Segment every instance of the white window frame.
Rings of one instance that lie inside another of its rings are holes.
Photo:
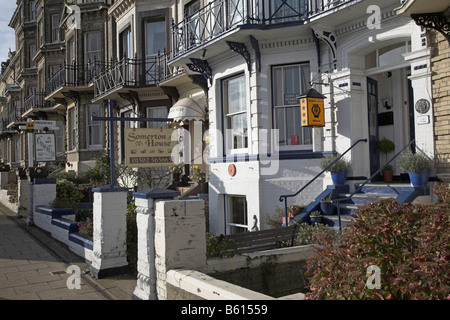
[[[248,153],[250,141],[249,119],[248,110],[247,91],[246,82],[247,84],[245,73],[241,73],[222,80],[223,104],[222,112],[223,118],[223,122],[222,127],[223,131],[224,139],[225,154],[241,154]],[[237,79],[242,78],[244,82],[243,87],[243,96],[241,99],[245,105],[243,109],[236,112],[228,112],[229,106],[228,83],[233,80]],[[245,116],[246,126],[246,135],[241,136],[245,140],[241,146],[234,146],[233,132],[231,128],[231,118],[240,115]]]
[[[279,130],[279,137],[280,139],[285,136],[286,145],[280,140],[279,143],[279,151],[290,151],[313,150],[313,145],[314,133],[311,127],[301,127],[300,122],[300,101],[296,98],[297,94],[292,98],[296,103],[286,103],[285,97],[281,97],[283,101],[280,105],[276,100],[277,94],[275,84],[280,87],[280,91],[284,95],[285,83],[285,69],[291,67],[298,66],[300,69],[299,81],[300,87],[298,91],[298,96],[308,89],[308,85],[304,88],[302,87],[301,74],[301,67],[310,67],[310,63],[289,63],[291,64],[279,65],[275,65],[271,67],[271,77],[272,85],[271,84],[272,97],[273,129]],[[293,145],[288,143],[292,137],[287,137],[288,134],[286,126],[287,120],[287,115],[286,110],[293,107],[294,117],[296,109],[298,112],[298,119],[295,118],[291,119],[293,121],[292,125],[298,130],[302,130],[302,141],[298,141],[298,144]],[[278,128],[278,111],[284,109],[283,116],[284,128]],[[275,69],[281,69],[281,81],[277,81],[275,78]],[[305,131],[309,131],[310,139],[310,143],[305,143]]]
[[[50,22],[51,24],[51,41],[52,43],[61,41],[60,40],[60,30],[59,26],[60,20],[60,15],[58,14],[53,14],[52,13]],[[57,22],[54,20],[57,19]],[[55,24],[56,22],[56,26]]]
[[[86,128],[86,143],[89,150],[94,150],[103,148],[103,125],[102,121],[92,121],[91,118],[92,115],[98,116],[102,116],[102,109],[100,104],[88,104],[86,110],[87,115]],[[92,136],[93,134],[97,136],[99,143],[91,144],[91,140],[94,140]],[[98,111],[93,115],[94,108]]]
[[[242,232],[248,232],[249,227],[248,224],[248,203],[246,195],[225,195],[225,211],[226,223],[225,230],[226,234],[235,234],[238,232],[233,232],[234,229],[243,229]],[[238,219],[243,219],[243,223],[238,222],[234,221],[233,212],[233,198],[244,198],[244,212],[243,217],[238,217]]]
[[[90,32],[85,34],[84,39],[84,63],[87,65],[89,62],[92,63],[95,61],[97,62],[101,62],[101,34],[100,30],[95,32]],[[97,51],[91,48],[91,43],[88,39],[93,36],[97,36],[96,42],[96,46],[98,47]]]
[[[167,118],[168,114],[168,108],[165,106],[156,106],[154,107],[147,107],[146,110],[146,117],[149,118]],[[147,128],[164,128],[164,129],[168,128],[168,123],[166,122],[158,121],[154,121],[152,122],[147,122]],[[156,112],[160,114],[155,114],[152,112]]]

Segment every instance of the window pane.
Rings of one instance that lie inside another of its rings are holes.
[[[285,120],[285,108],[276,108],[276,128],[280,129],[279,130],[279,145],[283,145],[281,146],[287,145],[286,137],[285,124],[284,126]]]
[[[274,68],[273,75],[273,91],[274,102],[275,106],[280,106],[284,104],[283,101],[283,85],[282,68]]]
[[[284,105],[296,105],[300,103],[297,98],[300,94],[300,81],[299,67],[297,66],[295,67],[288,67],[284,69],[285,74],[284,81]]]
[[[248,231],[247,206],[247,202],[245,196],[231,196],[227,202],[227,216],[228,230],[230,234],[240,233]]]
[[[235,78],[228,81],[228,86],[227,90],[228,94],[228,114],[234,113],[242,111],[246,109],[245,101],[245,97],[244,76]]]
[[[279,146],[298,145],[307,145],[312,144],[312,128],[302,128],[300,122],[300,109],[298,96],[309,88],[310,74],[310,68],[308,64],[292,65],[272,68],[272,83],[274,102],[273,100],[274,114],[274,125],[275,129],[279,129]]]
[[[166,27],[164,19],[163,21],[154,21],[146,23],[146,56],[153,56],[158,54],[158,52],[164,53],[163,52],[166,45]]]
[[[147,118],[167,118],[168,114],[168,110],[167,107],[149,107],[151,108],[147,108]],[[166,121],[151,121],[147,122],[147,128],[168,128],[168,125]]]
[[[232,139],[232,149],[245,148],[248,146],[247,125],[247,117],[246,112],[242,114],[235,115],[229,117],[229,129],[231,129],[232,135],[231,139]]]
[[[95,121],[91,120],[91,117],[96,116],[100,116],[101,114],[101,110],[99,105],[90,105],[88,108],[88,144],[91,146],[97,146],[102,144],[101,138],[102,122],[100,121]]]

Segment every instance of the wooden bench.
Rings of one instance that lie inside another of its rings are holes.
[[[259,251],[279,248],[284,247],[290,247],[294,245],[295,238],[298,232],[298,225],[295,224],[291,226],[273,229],[227,235],[226,236],[222,235],[219,236],[219,241],[227,241],[227,250],[236,250],[240,253]]]

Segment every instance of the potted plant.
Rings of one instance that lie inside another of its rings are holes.
[[[425,155],[421,153],[413,153],[409,151],[401,154],[397,161],[399,167],[408,172],[413,187],[423,187],[427,185],[430,171],[432,166],[432,160]]]
[[[310,215],[311,223],[320,223],[321,221],[321,212],[319,211],[313,211]]]
[[[345,159],[341,158],[337,160],[339,158],[340,154],[333,155],[327,156],[322,159],[320,163],[320,167],[328,172],[330,172],[332,179],[334,185],[344,185],[346,180],[348,167],[349,167],[349,163]],[[337,161],[334,163],[332,162]]]
[[[391,140],[384,138],[380,140],[378,145],[379,147],[380,152],[384,153],[386,161],[387,161],[387,157],[388,153],[393,152],[395,149],[395,144]],[[393,168],[390,164],[386,166],[385,167],[382,172],[383,178],[385,182],[391,182],[393,179]]]
[[[329,195],[320,201],[320,208],[324,216],[325,215],[333,215],[335,212],[336,207],[335,206],[332,202],[333,196],[333,190]]]

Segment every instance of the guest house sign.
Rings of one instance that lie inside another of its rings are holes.
[[[174,129],[158,129],[136,128],[125,128],[125,142],[126,164],[130,167],[156,167],[173,165],[171,154],[177,142],[171,139]]]

